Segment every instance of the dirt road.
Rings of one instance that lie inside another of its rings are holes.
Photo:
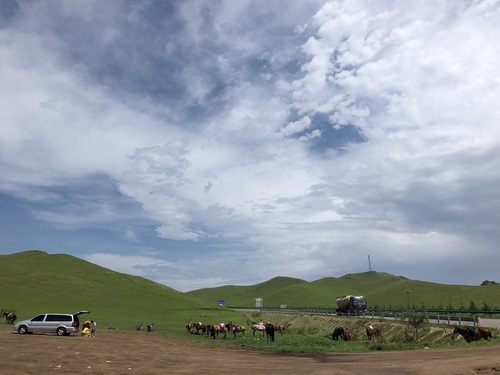
[[[7,331],[0,331],[0,375],[37,374],[179,374],[274,374],[315,374],[364,375],[379,374],[387,375],[494,374],[500,374],[500,345],[494,345],[474,348],[442,350],[423,350],[396,352],[350,353],[287,354],[203,346],[187,341],[178,341],[156,333],[113,331],[99,331],[95,338],[75,336],[61,337],[53,335],[21,335]]]

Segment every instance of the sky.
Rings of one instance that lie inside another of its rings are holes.
[[[480,285],[484,280],[500,281],[500,0],[343,1],[231,0],[137,1],[0,0],[0,255],[36,249],[52,254],[69,254],[119,272],[141,276],[183,292],[226,285],[255,285],[280,275],[309,281],[371,270],[419,280],[448,284]]]

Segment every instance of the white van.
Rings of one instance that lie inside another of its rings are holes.
[[[67,335],[78,332],[80,327],[79,315],[81,314],[90,313],[90,311],[83,310],[73,314],[55,313],[48,313],[40,314],[28,320],[19,321],[14,327],[15,331],[21,334],[42,333],[55,333],[59,336]]]

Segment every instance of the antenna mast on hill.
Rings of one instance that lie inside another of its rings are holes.
[[[373,272],[371,264],[370,255],[368,255],[368,262],[369,268],[369,272]]]

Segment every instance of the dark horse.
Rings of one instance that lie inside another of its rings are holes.
[[[471,327],[456,326],[453,331],[453,335],[458,333],[462,335],[465,340],[469,343],[472,341],[477,341],[483,339],[487,340],[492,337],[491,331],[487,328],[483,327],[479,327],[475,329]]]
[[[275,334],[275,329],[274,324],[267,322],[265,325],[265,330],[267,337],[267,341],[269,341],[274,342]]]
[[[332,340],[342,340],[344,339],[345,329],[342,327],[336,327],[333,332],[332,335]]]
[[[14,324],[17,319],[17,317],[15,313],[11,312],[4,312],[3,315],[6,319],[6,323],[9,324]]]
[[[364,327],[366,328],[366,332],[368,339],[368,340],[377,339],[380,337],[380,329],[371,325]]]
[[[348,329],[341,327],[336,327],[333,332],[332,335],[332,340],[338,340],[349,341],[352,339],[352,335],[350,331]]]
[[[197,322],[192,325],[192,328],[191,333],[194,334],[200,334],[200,331],[202,331],[202,335],[204,335],[205,334],[207,330],[207,326],[201,322]]]

